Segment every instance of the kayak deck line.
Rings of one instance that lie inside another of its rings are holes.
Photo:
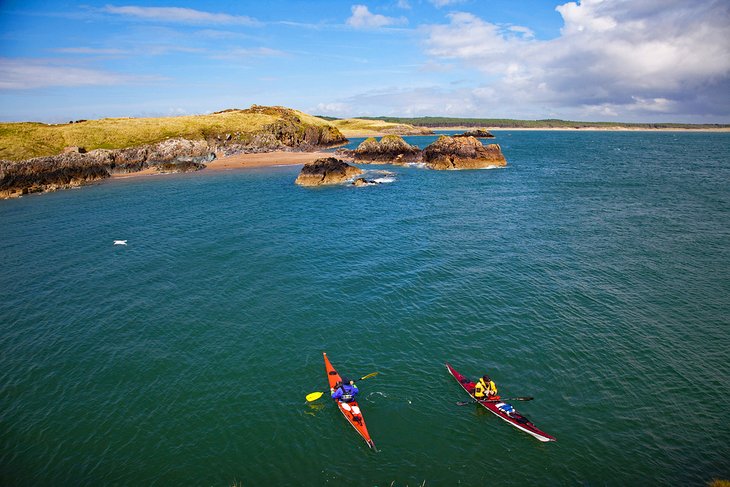
[[[457,381],[464,390],[480,405],[511,425],[543,442],[547,442],[556,441],[556,438],[540,430],[530,421],[513,407],[505,402],[498,401],[480,400],[476,398],[473,394],[475,383],[458,372],[447,362],[446,367],[448,371]]]
[[[336,399],[338,408],[345,418],[350,424],[360,435],[365,441],[369,448],[377,451],[374,443],[370,436],[361,410],[356,400],[345,402]],[[323,354],[330,391],[333,392],[335,384],[343,379],[332,365],[325,351]]]

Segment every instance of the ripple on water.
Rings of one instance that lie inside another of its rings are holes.
[[[490,458],[490,483],[631,485],[645,482],[701,484],[714,477],[728,477],[728,428],[721,416],[730,387],[727,381],[728,237],[727,134],[546,133],[501,131],[497,134],[510,164],[505,170],[434,172],[415,167],[393,167],[394,182],[358,192],[342,186],[313,192],[291,185],[299,169],[290,167],[120,182],[1,203],[0,280],[0,408],[3,479],[9,486],[45,483],[82,484],[242,483],[319,485],[343,481],[360,485],[481,484],[489,482],[473,467]],[[542,445],[476,405],[456,406],[467,397],[442,366],[446,360],[472,378],[488,371],[506,396],[532,395],[536,400],[514,405],[559,442]],[[379,376],[360,382],[363,412],[380,453],[372,453],[325,396],[314,405],[303,404],[306,393],[327,389],[321,352],[325,350],[342,373],[358,377],[378,370]],[[111,245],[118,238],[129,239],[126,247]],[[433,139],[408,139],[422,147]]]

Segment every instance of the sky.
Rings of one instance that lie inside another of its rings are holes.
[[[429,116],[643,122],[730,123],[730,0],[586,0],[571,2],[543,0],[488,0],[224,1],[116,2],[0,1],[0,121],[38,121],[52,123],[109,117],[169,116],[206,113],[231,108],[246,108],[252,104],[289,106],[312,114],[340,117],[367,116]]]

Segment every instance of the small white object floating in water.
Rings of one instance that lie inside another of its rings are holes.
[[[127,245],[127,240],[114,240],[113,246],[114,245]]]

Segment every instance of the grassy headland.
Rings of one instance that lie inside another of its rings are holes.
[[[386,135],[427,135],[433,133],[430,129],[422,127],[418,127],[411,124],[396,122],[385,121],[377,119],[361,119],[357,118],[343,119],[338,119],[326,117],[329,122],[336,127],[347,137],[362,137]]]
[[[556,119],[530,120],[475,118],[433,117],[360,117],[364,120],[377,120],[399,124],[409,124],[428,128],[469,127],[538,129],[622,129],[655,130],[667,129],[682,130],[730,130],[730,124],[693,124],[671,123],[635,123],[613,122],[591,122],[569,121]]]
[[[59,154],[67,147],[81,147],[88,151],[95,149],[119,149],[152,144],[171,138],[181,138],[191,140],[209,140],[223,137],[245,144],[259,137],[269,135],[280,140],[282,135],[293,140],[305,140],[307,130],[316,130],[327,140],[343,139],[342,134],[325,120],[294,110],[281,107],[261,107],[255,105],[245,110],[234,109],[204,115],[152,118],[111,118],[54,125],[30,122],[10,123],[0,123],[0,159],[14,161]]]

